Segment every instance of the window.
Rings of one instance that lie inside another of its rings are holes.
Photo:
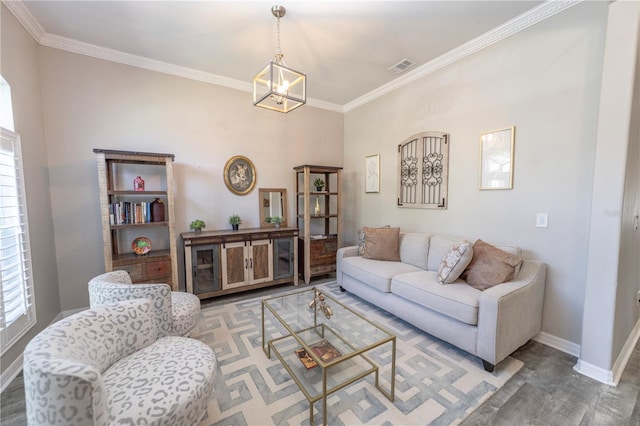
[[[398,162],[399,184],[398,207],[447,209],[448,184],[449,134],[438,132],[423,132],[407,139],[398,145]]]
[[[0,127],[13,131],[15,131],[14,126],[11,94],[11,90],[9,85],[4,78],[0,74]]]
[[[36,323],[36,319],[29,240],[26,203],[19,135],[2,127],[0,149],[0,281],[2,290],[0,294],[0,341],[3,353],[30,328]]]

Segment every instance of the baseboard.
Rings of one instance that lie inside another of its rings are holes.
[[[577,364],[574,366],[574,370],[581,374],[585,375],[608,385],[617,386],[626,367],[636,345],[640,337],[640,319],[634,327],[613,365],[612,370],[606,370],[594,365],[579,359]]]
[[[23,357],[21,353],[11,364],[0,376],[0,394],[6,389],[22,370],[23,364]]]
[[[574,371],[598,381],[608,385],[616,385],[613,374],[612,370],[606,370],[594,365],[579,359],[574,367]]]
[[[571,355],[578,357],[580,356],[580,345],[575,343],[558,337],[545,332],[541,332],[532,339],[546,345],[554,348]]]

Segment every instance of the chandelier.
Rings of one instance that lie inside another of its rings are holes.
[[[277,49],[275,55],[275,61],[272,61],[253,78],[253,105],[284,113],[287,113],[305,104],[306,102],[306,76],[305,74],[287,67],[283,59],[284,55],[281,50],[280,43],[280,18],[284,17],[286,13],[286,9],[282,6],[278,5],[274,5],[271,9],[272,14],[277,18]]]

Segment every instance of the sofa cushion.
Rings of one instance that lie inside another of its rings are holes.
[[[467,324],[474,325],[478,324],[479,299],[482,292],[459,280],[449,285],[441,285],[437,278],[437,271],[417,271],[395,276],[391,283],[391,292],[400,297],[410,300],[415,303]]]
[[[473,246],[473,257],[469,265],[462,275],[468,284],[480,290],[484,290],[501,283],[514,279],[516,267],[522,263],[522,257],[507,252],[485,242],[481,240],[477,240]]]
[[[471,261],[472,260],[473,252],[472,243],[466,240],[462,242],[455,244],[453,248],[444,256],[440,264],[438,272],[438,281],[444,284],[452,283],[459,278]]]
[[[427,263],[427,270],[432,271],[438,271],[440,263],[446,254],[452,249],[454,245],[463,241],[463,239],[459,238],[443,236],[432,236],[430,242]]]
[[[399,248],[399,227],[390,228],[392,227],[377,228],[363,227],[363,229],[365,236],[365,246],[363,256],[365,258],[386,261],[400,261]]]
[[[159,339],[151,345],[115,363],[102,374],[107,394],[110,422],[122,424],[135,424],[180,425],[196,425],[206,410],[209,397],[213,388],[217,362],[213,351],[200,340],[171,336]]]
[[[427,270],[427,256],[429,249],[429,242],[430,238],[429,235],[414,233],[404,233],[400,232],[400,245],[399,249],[400,253],[400,258],[403,263],[407,263],[422,269]]]
[[[373,260],[358,256],[344,257],[341,261],[342,273],[350,276],[382,292],[390,292],[391,279],[396,275],[408,272],[421,271],[417,267],[401,262],[381,261]]]

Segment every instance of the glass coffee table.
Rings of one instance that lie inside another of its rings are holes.
[[[309,417],[313,425],[313,404],[321,399],[323,406],[323,425],[327,424],[327,396],[371,374],[375,373],[375,385],[390,401],[394,400],[395,380],[396,336],[341,303],[322,290],[311,288],[306,290],[262,300],[262,344],[265,354],[271,359],[271,352],[276,355],[309,402]],[[386,383],[387,389],[381,385],[380,371],[390,371],[390,377]]]

